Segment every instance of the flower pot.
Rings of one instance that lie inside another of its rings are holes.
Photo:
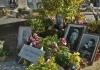
[[[0,56],[0,62],[6,61],[5,60],[6,56]]]

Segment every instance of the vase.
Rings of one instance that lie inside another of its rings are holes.
[[[6,61],[5,60],[6,56],[0,56],[0,62]]]

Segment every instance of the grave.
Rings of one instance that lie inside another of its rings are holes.
[[[10,51],[9,57],[10,56],[12,56],[13,57],[17,55],[17,36],[15,35],[7,35],[4,40],[3,48],[9,51]]]
[[[37,9],[37,4],[36,6],[37,1],[36,0],[32,0],[33,5],[33,9]]]
[[[5,39],[5,37],[9,34],[16,34],[17,36],[18,32],[19,26],[25,26],[24,23],[26,20],[26,19],[12,18],[0,18],[0,32],[3,32],[1,33],[0,34],[0,38],[1,40]]]
[[[30,9],[27,4],[27,0],[18,0],[18,5],[17,9],[20,8],[26,8],[28,11]]]
[[[0,10],[5,7],[6,3],[5,5],[5,0],[0,0]]]

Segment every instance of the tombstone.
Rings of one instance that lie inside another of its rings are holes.
[[[0,9],[4,8],[5,6],[5,0],[0,0]]]
[[[12,57],[16,56],[17,52],[17,36],[15,35],[7,35],[4,40],[3,48],[11,52],[9,53],[11,54],[7,55]]]
[[[33,5],[33,9],[37,9],[37,5],[35,4],[37,4],[36,0],[32,0]]]
[[[29,8],[27,4],[27,0],[18,0],[18,8],[25,8],[25,6],[28,11]]]
[[[7,8],[10,8],[9,0],[5,0],[5,3],[7,4],[5,4]]]

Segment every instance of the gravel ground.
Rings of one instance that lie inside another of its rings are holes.
[[[2,62],[0,62],[0,70],[25,70],[26,66],[24,66],[21,64],[17,63],[17,61],[13,60],[13,58],[6,57],[6,60]]]

